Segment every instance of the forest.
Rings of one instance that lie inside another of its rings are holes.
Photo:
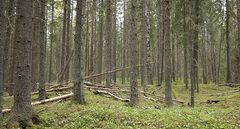
[[[137,129],[240,129],[240,0],[0,0],[0,129]]]

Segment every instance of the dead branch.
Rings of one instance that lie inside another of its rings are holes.
[[[108,95],[112,97],[117,100],[119,100],[125,102],[129,102],[130,100],[129,99],[125,99],[117,96],[113,94],[110,92],[102,90],[94,90],[93,93],[99,95]]]

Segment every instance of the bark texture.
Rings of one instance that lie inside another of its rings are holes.
[[[75,50],[74,51],[74,72],[74,90],[73,88],[74,96],[74,100],[79,103],[81,104],[85,104],[84,91],[84,53],[84,43],[82,38],[84,33],[83,34],[84,17],[84,13],[86,0],[77,0],[77,4],[76,25],[76,30],[74,46]]]

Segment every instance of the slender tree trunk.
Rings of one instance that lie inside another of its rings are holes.
[[[141,43],[140,47],[142,48],[140,48],[141,56],[140,61],[142,65],[141,68],[141,84],[144,90],[145,92],[146,90],[146,81],[145,83],[146,79],[146,42],[147,44],[146,40],[147,42],[146,37],[147,39],[146,34],[146,27],[147,29],[146,22],[147,19],[146,14],[147,1],[145,0],[141,0],[141,7],[142,5],[141,9],[142,8],[141,12],[142,10],[141,15]]]
[[[31,104],[31,62],[32,58],[31,54],[32,50],[32,38],[33,30],[32,26],[33,12],[32,14],[33,6],[33,1],[31,0],[20,0],[22,1],[17,1],[17,6],[16,10],[17,18],[16,16],[15,37],[15,45],[14,50],[16,53],[16,66],[15,64],[16,72],[16,84],[14,88],[14,98],[13,115],[11,120],[18,122],[22,125],[22,128],[26,128],[32,121],[33,115],[33,110]],[[14,122],[9,122],[10,124]]]
[[[147,33],[146,34],[146,52],[147,56],[146,59],[147,63],[146,61],[147,76],[148,84],[154,85],[153,84],[153,66],[151,62],[152,62],[151,47],[150,35],[151,31],[150,28],[151,30],[150,25],[150,1],[146,1],[146,27],[147,25],[146,29]]]
[[[52,22],[51,20],[51,25],[50,34],[51,32],[50,39],[50,47],[49,62],[49,70],[48,77],[49,75],[48,82],[49,83],[53,82],[52,81],[52,61],[53,51],[53,47],[54,33],[54,7],[55,1],[54,0],[50,1],[52,2],[51,5],[52,10],[51,14],[52,12],[51,16],[52,14],[51,18]]]
[[[86,0],[77,0],[77,7],[76,12],[77,10],[76,17],[76,30],[74,46],[75,46],[74,49],[74,69],[75,67],[74,74],[74,90],[73,88],[74,96],[74,100],[81,104],[85,104],[84,91],[84,83],[83,85],[84,77],[84,42],[82,38],[83,38],[84,31],[83,27],[84,23],[84,14]]]
[[[123,31],[123,66],[121,67],[125,68],[127,64],[127,60],[126,58],[128,46],[127,47],[128,41],[128,36],[127,38],[128,34],[128,29],[127,31],[128,25],[127,26],[128,22],[128,21],[127,17],[128,19],[127,13],[128,15],[127,10],[127,6],[128,8],[127,4],[128,5],[126,0],[124,0],[124,16]],[[122,72],[122,84],[125,84],[126,72],[124,69]]]
[[[238,57],[240,58],[240,0],[236,0],[237,8],[237,12],[238,26],[238,50],[239,48],[238,52],[239,50]],[[240,80],[240,59],[238,61],[238,80]]]
[[[66,25],[67,11],[67,6],[68,0],[64,0],[64,6],[63,19],[63,23],[62,34],[62,38],[61,51],[61,55],[60,70],[61,71],[60,74],[64,68],[65,64],[66,47]],[[63,80],[59,78],[59,80],[57,81],[62,82]]]
[[[206,35],[205,33],[206,33],[204,29],[203,35],[202,38],[203,36],[202,49],[202,59],[203,71],[202,69],[203,73],[203,84],[207,84],[208,83],[207,72],[207,58],[206,54],[207,54],[206,48],[206,44],[205,41],[206,43],[205,39]]]
[[[111,44],[112,40],[112,14],[111,16],[112,12],[112,0],[106,0],[106,44],[105,57],[106,69],[107,71],[111,71],[112,55],[112,42]],[[106,86],[109,87],[110,87],[111,79],[111,74],[107,74],[106,79]]]
[[[104,5],[103,0],[100,0],[100,4],[99,15],[99,38],[98,53],[98,73],[102,73],[103,61],[103,44],[104,40],[103,37],[104,39],[103,34],[103,30],[104,14],[104,7],[103,7]],[[102,82],[102,78],[100,75],[99,80],[99,82]]]
[[[114,7],[113,12],[113,50],[112,48],[113,52],[113,59],[112,63],[113,63],[112,69],[116,69],[117,67],[117,31],[118,33],[117,28],[117,0],[113,0],[114,2],[113,1],[114,6],[112,7]],[[117,78],[117,74],[115,71],[113,74],[113,80],[116,84]]]
[[[197,92],[199,92],[198,83],[198,36],[199,30],[198,32],[199,19],[199,15],[200,1],[198,0],[195,1],[191,4],[194,5],[194,8],[191,13],[194,20],[193,20],[194,22],[193,26],[190,27],[193,28],[189,30],[193,30],[190,32],[193,32],[193,39],[191,48],[192,48],[192,61],[191,64],[192,62],[191,74],[192,72],[191,77],[191,107],[194,107],[195,103],[195,98],[194,93],[197,88]]]
[[[189,78],[188,73],[188,47],[189,41],[188,36],[187,32],[188,34],[188,30],[187,15],[187,11],[186,7],[187,9],[187,3],[188,5],[187,1],[189,0],[184,0],[184,23],[183,27],[184,31],[184,49],[183,47],[184,51],[184,83],[187,90],[188,88],[189,81],[188,76]]]
[[[171,43],[170,39],[171,39],[170,20],[170,0],[163,0],[164,10],[164,14],[163,12],[164,18],[164,24],[165,22],[164,30],[165,30],[164,34],[165,54],[165,62],[164,66],[165,84],[165,101],[166,105],[171,106],[173,104],[172,99],[172,70],[171,59],[172,55],[171,50]]]
[[[38,89],[37,84],[39,77],[39,54],[40,38],[40,19],[39,21],[40,15],[40,2],[36,1],[34,1],[34,18],[33,22],[34,20],[33,27],[33,36],[32,53],[32,81],[31,79],[32,85],[32,91],[37,91]]]
[[[230,6],[229,8],[229,0],[226,0],[226,46],[227,54],[226,52],[227,56],[227,76],[226,81],[227,83],[231,83],[232,81],[231,69],[230,50],[230,43],[229,28],[229,19],[230,15],[229,12],[230,14],[229,10]]]
[[[162,36],[163,38],[162,33],[162,29],[163,31],[162,26],[163,28],[162,23],[162,0],[158,0],[157,3],[157,19],[158,17],[157,23],[157,27],[158,25],[157,30],[158,34],[157,39],[158,37],[157,41],[157,45],[158,49],[157,56],[158,60],[157,58],[157,72],[158,70],[157,74],[158,78],[157,76],[158,80],[158,86],[161,86],[162,82],[161,77],[161,66],[163,61],[162,58],[162,43],[163,45],[162,40],[163,42]]]
[[[5,29],[7,19],[6,18],[5,14],[6,4],[6,0],[1,0],[0,3],[0,30],[1,30],[0,35],[0,118],[2,118],[2,107],[3,93],[4,77],[3,78],[4,74],[4,69],[3,71],[4,67],[4,45],[7,45],[3,42],[5,42],[5,31],[6,27]]]
[[[86,7],[86,40],[85,45],[86,43],[85,48],[85,75],[89,75],[89,3],[87,0]]]
[[[40,16],[41,19],[40,24],[40,57],[39,61],[40,59],[39,76],[39,100],[44,100],[46,98],[45,81],[45,71],[46,55],[45,34],[46,33],[45,30],[46,30],[45,27],[46,23],[45,25],[45,8],[46,0],[41,0],[40,3],[40,9],[41,7]]]
[[[69,60],[70,56],[70,51],[71,45],[70,38],[71,34],[70,36],[71,26],[70,22],[71,20],[71,0],[68,0],[67,3],[67,11],[66,16],[67,14],[66,19],[66,55],[65,62],[67,62]],[[66,68],[65,77],[65,81],[68,82],[69,80],[70,64],[69,62],[69,65],[65,66],[68,68]]]
[[[172,42],[171,46],[172,44],[172,80],[175,81],[176,81],[176,77],[175,64],[175,46],[174,35],[173,30],[171,34],[173,35],[171,35],[172,39],[171,44]]]
[[[137,74],[138,68],[136,67],[137,63],[137,59],[136,61],[137,55],[137,51],[136,47],[137,43],[137,25],[136,27],[137,19],[136,15],[137,9],[137,0],[131,0],[131,34],[130,51],[131,49],[130,53],[131,57],[130,55],[131,70],[130,75],[131,78],[130,83],[131,87],[130,98],[130,106],[134,106],[137,103],[138,99],[138,93],[137,78]]]

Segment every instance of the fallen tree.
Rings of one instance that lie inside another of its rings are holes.
[[[58,100],[65,99],[72,97],[74,94],[73,93],[69,93],[69,94],[64,95],[52,98],[39,101],[33,102],[32,101],[32,106],[35,106],[47,103],[53,102]],[[2,111],[3,113],[7,113],[12,111],[12,109],[3,109]]]
[[[225,92],[214,94],[209,95],[211,96],[222,96],[230,94],[232,94],[240,92],[240,90],[233,90],[231,91]]]
[[[93,92],[94,94],[103,95],[108,95],[112,97],[117,100],[119,100],[125,102],[129,102],[130,100],[129,99],[125,99],[115,95],[110,92],[102,90],[94,90]]]

